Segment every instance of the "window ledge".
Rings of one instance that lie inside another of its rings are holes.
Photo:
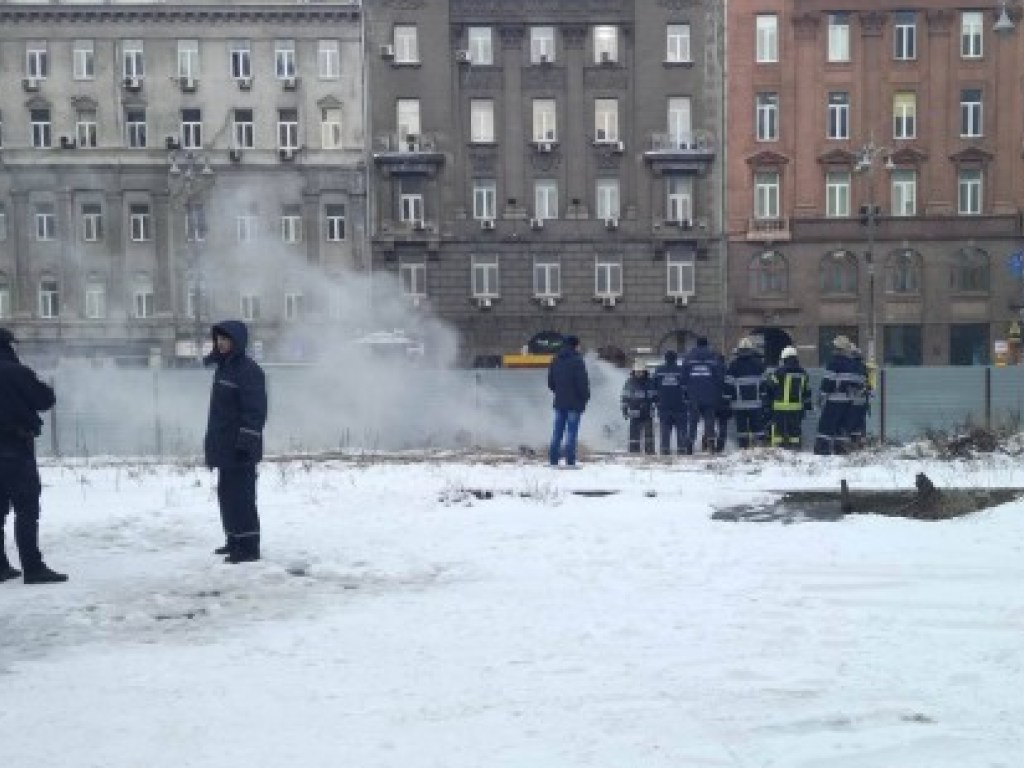
[[[673,60],[667,60],[663,61],[663,66],[666,68],[684,68],[688,69],[694,67],[694,61],[692,60],[679,61]]]

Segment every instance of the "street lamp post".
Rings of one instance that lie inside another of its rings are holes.
[[[855,170],[867,174],[867,191],[866,203],[860,207],[861,221],[867,228],[867,244],[865,256],[868,273],[868,342],[866,351],[869,365],[874,366],[876,362],[877,330],[877,315],[875,305],[875,275],[874,250],[876,231],[881,211],[880,206],[875,203],[873,177],[877,161],[882,161],[886,170],[891,172],[895,168],[892,158],[892,152],[890,148],[878,145],[872,139],[858,150]]]
[[[195,357],[201,365],[204,334],[202,319],[202,284],[203,280],[202,245],[206,227],[203,200],[212,187],[216,175],[207,158],[192,150],[173,150],[169,156],[168,182],[171,198],[177,208],[184,210],[186,223],[186,240],[188,247],[188,260],[192,278]]]

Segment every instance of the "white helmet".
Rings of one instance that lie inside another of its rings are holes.
[[[797,358],[798,354],[797,350],[792,346],[788,346],[783,349],[780,355],[780,359],[784,360],[784,359],[792,357],[793,358]]]
[[[647,371],[647,368],[644,362],[641,358],[635,358],[632,369],[636,373],[642,373]]]
[[[753,340],[749,337],[744,337],[739,340],[737,345],[737,349],[742,350],[751,350],[755,348]]]

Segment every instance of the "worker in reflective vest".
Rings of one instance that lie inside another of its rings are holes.
[[[800,450],[802,441],[802,421],[805,413],[811,410],[811,389],[808,374],[800,364],[796,349],[789,345],[781,353],[779,366],[767,376],[766,387],[771,416],[771,432],[770,441],[772,446],[779,446],[793,450]]]

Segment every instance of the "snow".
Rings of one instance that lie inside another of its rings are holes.
[[[195,467],[141,462],[51,462],[44,466],[43,548],[49,563],[73,577],[61,587],[0,584],[0,765],[56,768],[280,768],[285,765],[417,768],[704,768],[1018,768],[1024,760],[1024,501],[941,523],[860,515],[829,523],[745,523],[712,521],[714,507],[770,498],[786,488],[851,487],[912,488],[914,473],[925,470],[938,485],[1024,486],[1024,471],[1009,457],[954,463],[889,454],[860,461],[765,453],[673,461],[597,457],[577,472],[557,471],[524,459],[358,454],[333,460],[269,462],[262,466],[259,487],[265,558],[260,563],[229,567],[210,553],[221,541],[212,474]],[[585,488],[617,491],[596,499],[571,493]]]

